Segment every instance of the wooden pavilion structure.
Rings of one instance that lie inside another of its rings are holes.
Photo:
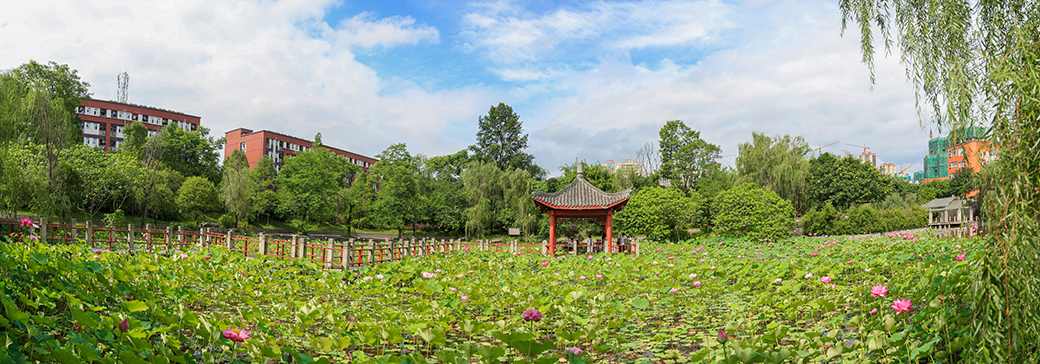
[[[550,216],[549,251],[551,255],[555,255],[557,239],[557,227],[561,220],[591,220],[600,223],[603,228],[606,252],[611,253],[612,229],[612,215],[624,208],[631,195],[631,188],[615,193],[608,193],[604,192],[584,179],[583,164],[577,164],[577,178],[564,188],[554,193],[550,193],[539,191],[533,191],[532,196],[539,209]]]

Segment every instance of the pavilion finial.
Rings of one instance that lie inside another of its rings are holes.
[[[577,178],[582,179],[584,179],[583,167],[583,163],[579,163],[577,166]]]

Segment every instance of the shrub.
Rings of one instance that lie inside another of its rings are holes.
[[[613,225],[618,233],[622,232],[628,235],[644,235],[654,240],[663,239],[669,239],[676,240],[688,238],[687,230],[692,227],[699,211],[698,206],[702,204],[703,199],[695,192],[691,192],[692,197],[687,197],[680,189],[672,188],[648,187],[639,190],[628,202],[625,208],[614,217]]]
[[[794,209],[790,201],[780,198],[774,191],[758,188],[753,183],[745,183],[734,187],[719,194],[715,200],[713,208],[714,213],[713,222],[715,232],[724,236],[745,236],[751,239],[767,238],[776,239],[789,237],[794,226]]]
[[[236,228],[235,217],[229,214],[223,214],[218,221],[220,228]]]
[[[813,210],[803,216],[803,224],[806,234],[825,235],[833,235],[877,233],[926,227],[927,223],[927,212],[921,207],[917,206],[907,209],[876,209],[872,206],[867,204],[850,209],[845,213],[839,212],[829,204],[819,211]]]

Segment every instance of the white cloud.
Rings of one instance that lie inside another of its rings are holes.
[[[533,14],[514,4],[499,2],[478,4],[475,11],[465,15],[463,36],[472,47],[496,63],[535,62],[553,58],[565,47],[573,45],[585,51],[595,51],[669,46],[692,47],[713,41],[714,33],[734,26],[727,18],[729,7],[717,1],[642,1],[633,3],[613,2],[599,2],[567,8],[558,8],[544,14]]]
[[[395,142],[407,142],[411,150],[429,154],[451,153],[469,145],[473,132],[463,138],[448,132],[473,123],[482,110],[497,100],[498,92],[479,85],[443,91],[428,91],[406,80],[382,77],[371,68],[357,61],[350,48],[392,47],[439,41],[439,31],[410,17],[395,16],[380,18],[366,12],[330,26],[322,20],[332,0],[267,1],[261,0],[102,2],[43,1],[17,2],[0,14],[0,53],[0,68],[11,68],[32,59],[65,63],[78,70],[97,98],[114,100],[116,74],[125,69],[130,73],[129,101],[202,116],[203,124],[219,136],[233,128],[268,129],[307,138],[321,131],[327,144],[372,156]]]
[[[902,165],[920,162],[927,140],[927,132],[922,132],[916,115],[912,86],[905,79],[902,67],[894,57],[878,60],[878,84],[871,89],[867,69],[860,62],[858,35],[851,31],[839,37],[840,16],[834,6],[793,6],[788,2],[774,5],[757,14],[758,26],[744,28],[749,40],[734,48],[717,51],[695,65],[680,66],[666,59],[655,65],[634,64],[623,52],[605,57],[590,71],[569,73],[556,81],[568,96],[557,98],[544,107],[530,111],[527,126],[532,132],[532,150],[542,165],[554,173],[560,165],[583,159],[590,162],[634,158],[644,142],[657,142],[659,128],[668,120],[682,120],[706,140],[722,147],[724,155],[737,154],[737,144],[749,141],[753,130],[773,136],[779,134],[801,135],[813,146],[839,141],[854,144],[867,144],[883,160]],[[839,144],[824,150],[840,154],[846,150],[856,155],[863,150]],[[732,165],[735,158],[729,157],[721,162]]]
[[[345,20],[340,24],[341,28],[336,31],[337,40],[352,45],[368,48],[379,46],[390,46],[402,44],[416,45],[421,41],[439,42],[439,33],[436,28],[424,25],[416,26],[414,18],[410,17],[394,16],[381,19],[375,19],[372,13],[366,12]]]

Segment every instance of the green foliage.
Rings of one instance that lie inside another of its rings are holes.
[[[465,149],[454,154],[429,158],[424,164],[423,168],[425,177],[422,189],[430,205],[427,219],[433,224],[437,225],[446,233],[457,236],[464,234],[466,221],[465,209],[469,204],[461,178],[463,171],[470,160]]]
[[[253,216],[255,196],[259,187],[257,181],[251,177],[247,159],[241,150],[235,149],[224,165],[223,178],[220,187],[220,197],[226,209],[230,213],[234,220],[232,227],[238,227],[241,221],[247,221]]]
[[[219,163],[219,154],[224,142],[224,137],[216,139],[209,136],[209,129],[201,127],[194,131],[187,131],[172,124],[162,128],[155,140],[163,142],[162,164],[186,177],[197,176],[206,178],[217,184],[221,179]]]
[[[235,228],[239,227],[239,223],[237,218],[231,214],[223,214],[218,218],[218,223],[221,228]]]
[[[500,102],[497,106],[492,106],[486,116],[480,116],[478,120],[478,129],[476,144],[468,148],[474,153],[473,159],[493,163],[501,170],[521,169],[526,171],[536,179],[540,179],[546,172],[534,163],[534,157],[526,152],[528,145],[528,135],[523,133],[523,125],[518,116],[511,107]]]
[[[925,204],[933,199],[949,197],[953,196],[949,185],[949,181],[945,180],[934,180],[921,184],[918,190],[918,204]]]
[[[96,363],[155,362],[285,362],[420,363],[434,359],[448,363],[484,362],[507,356],[511,362],[608,362],[651,355],[663,362],[874,362],[885,357],[899,363],[953,361],[968,345],[970,267],[983,258],[984,239],[886,238],[800,238],[773,245],[745,239],[707,239],[641,244],[642,253],[627,260],[594,255],[592,259],[547,259],[540,255],[468,251],[427,255],[350,270],[322,270],[308,261],[249,257],[214,246],[198,251],[146,254],[117,251],[96,253],[91,247],[7,242],[4,236],[0,250],[0,326],[5,335],[0,357],[43,363],[64,358]],[[238,344],[224,338],[221,329],[248,328],[251,337]],[[895,315],[893,299],[912,299],[912,311]],[[524,322],[522,312],[536,308],[545,316],[539,321]],[[886,297],[871,297],[873,285],[886,285]],[[719,328],[733,336],[723,345],[716,340]],[[566,347],[582,348],[582,355],[569,354]],[[124,318],[128,324],[125,332],[117,327]],[[688,257],[693,250],[707,261]],[[687,344],[698,350],[673,350]],[[421,272],[437,272],[428,279]]]
[[[16,120],[24,115],[29,127],[13,130],[15,134],[20,134],[23,141],[32,140],[38,144],[47,144],[51,142],[40,142],[39,133],[50,133],[50,139],[60,142],[60,147],[82,144],[82,132],[79,119],[75,112],[82,99],[90,98],[89,84],[80,80],[77,70],[72,69],[67,65],[51,61],[44,65],[33,60],[11,70],[0,79],[0,83],[7,83],[10,87],[0,86],[4,91],[0,96],[8,101],[0,101],[0,105],[21,98],[24,106],[38,103],[32,99],[46,99],[54,104],[47,124],[33,123],[33,119],[39,120],[40,113],[23,107],[18,110],[11,110],[8,116]]]
[[[333,153],[319,144],[315,144],[314,148],[299,152],[296,156],[287,159],[277,176],[279,209],[285,216],[307,222],[327,222],[333,218],[333,198],[340,189],[349,185],[350,177],[359,171],[359,167],[350,163],[345,159]]]
[[[207,179],[196,176],[186,178],[177,193],[176,200],[176,204],[180,212],[190,217],[197,224],[201,215],[206,212],[214,211],[219,208],[219,201],[218,192],[214,184]]]
[[[713,232],[725,236],[742,236],[753,240],[765,238],[770,239],[778,239],[789,237],[794,227],[794,209],[790,202],[779,197],[775,192],[755,187],[753,183],[743,183],[719,194],[713,202]]]
[[[721,149],[716,145],[708,143],[700,138],[700,132],[691,129],[680,120],[673,120],[667,122],[659,131],[659,147],[661,158],[660,177],[671,180],[672,185],[687,190],[692,189],[699,179],[706,176],[712,170],[718,168],[715,160],[719,158]]]
[[[419,193],[417,179],[418,169],[417,162],[407,150],[406,145],[402,143],[397,143],[389,147],[376,157],[381,160],[372,167],[370,177],[373,183],[380,187],[375,200],[372,213],[376,221],[389,227],[398,230],[399,237],[405,225],[417,223],[419,216]]]
[[[503,233],[510,227],[520,227],[526,235],[535,225],[539,213],[531,197],[532,181],[531,177],[525,170],[517,169],[502,171],[496,165],[477,160],[469,163],[462,174],[462,182],[469,201],[466,211],[466,229],[468,234],[481,237],[488,233]]]
[[[974,173],[972,169],[968,168],[961,168],[950,177],[949,184],[949,193],[955,196],[964,196],[968,193],[974,190],[977,190],[976,184],[973,178]]]
[[[701,207],[706,201],[696,192],[691,193],[692,197],[688,197],[678,188],[646,187],[639,190],[631,196],[624,209],[615,215],[613,219],[613,228],[619,233],[624,233],[629,236],[644,235],[651,239],[660,240],[667,239],[678,240],[688,237],[688,229],[694,227]]]
[[[1040,36],[1036,19],[1040,18],[1040,7],[1034,2],[989,1],[976,3],[952,1],[902,3],[874,0],[853,0],[840,2],[844,20],[857,24],[861,34],[863,56],[873,75],[874,29],[880,29],[886,46],[898,44],[910,78],[918,88],[918,105],[931,108],[930,114],[938,125],[953,130],[962,130],[983,124],[991,127],[990,142],[1000,146],[1000,169],[983,183],[984,216],[991,217],[988,226],[1005,227],[990,240],[991,252],[975,272],[973,290],[972,345],[964,356],[971,362],[1039,362],[1040,354],[1036,344],[1040,337],[1040,293],[1027,287],[1040,286],[1040,259],[1035,253],[1040,247],[1040,207],[1035,202],[1040,199],[1040,129],[1040,74],[1035,70],[1040,61]]]
[[[871,205],[867,204],[857,206],[843,213],[835,209],[831,204],[826,204],[822,209],[809,211],[802,217],[804,233],[814,235],[835,235],[877,233],[923,228],[927,226],[927,211],[916,205],[900,208],[892,208],[878,209]]]
[[[791,201],[797,213],[803,213],[807,207],[807,182],[809,170],[809,162],[807,158],[811,150],[802,137],[792,137],[788,135],[770,137],[757,132],[753,132],[753,141],[749,143],[743,143],[738,146],[738,155],[736,161],[736,171],[742,181],[755,183],[758,187],[776,192],[780,197]]]
[[[892,191],[893,177],[882,175],[879,170],[855,158],[848,156],[840,159],[829,153],[825,153],[809,161],[808,194],[809,205],[817,208],[829,203],[840,209],[844,209],[857,204],[871,203],[883,200]]]
[[[583,164],[583,178],[594,186],[605,192],[617,192],[623,190],[616,182],[615,175],[608,170],[602,163],[589,164],[585,160],[571,165],[565,165],[560,167],[560,171],[564,172],[562,176],[556,179],[556,182],[559,187],[557,190],[567,186],[577,177],[577,167],[578,163]]]

